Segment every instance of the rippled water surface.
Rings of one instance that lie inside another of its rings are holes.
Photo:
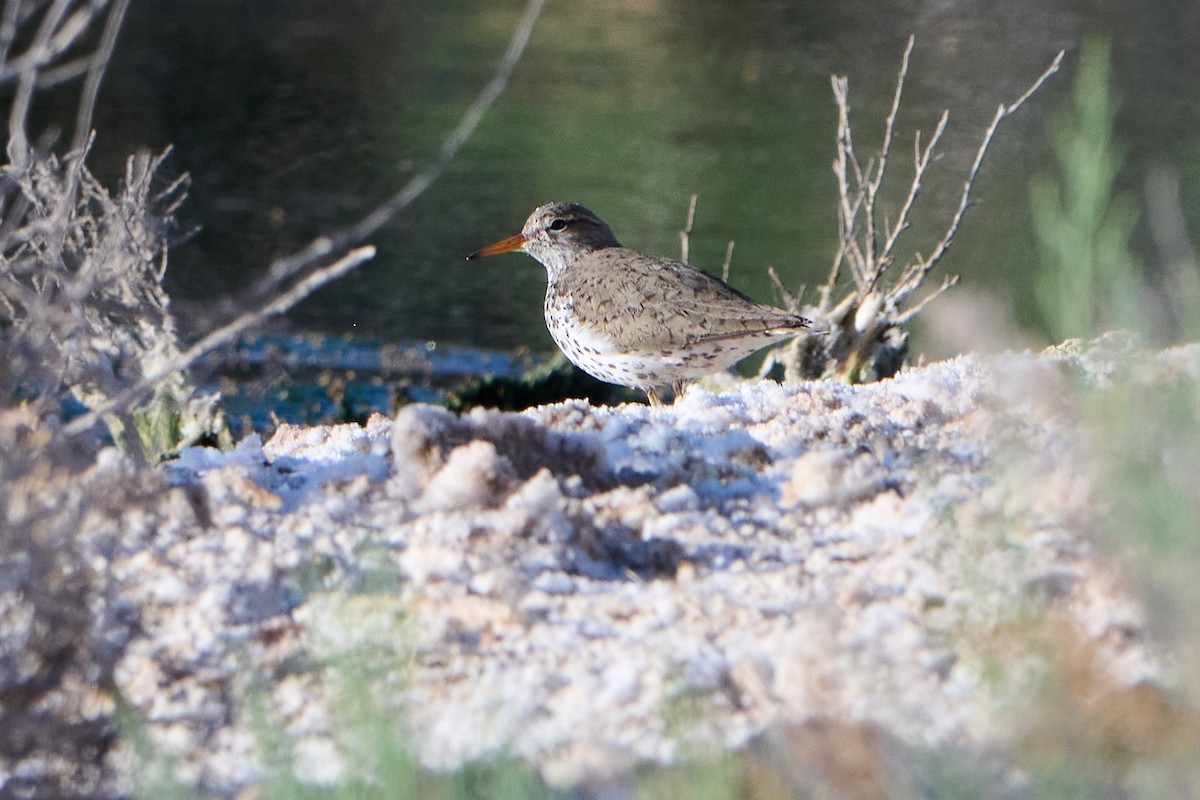
[[[1113,37],[1116,86],[1123,99],[1118,132],[1129,148],[1123,185],[1137,195],[1150,168],[1163,165],[1180,173],[1190,230],[1200,233],[1200,12],[1193,2],[827,2],[771,0],[627,0],[597,4],[550,0],[507,90],[445,176],[403,216],[376,237],[377,259],[303,304],[288,318],[294,330],[505,348],[551,349],[541,320],[542,268],[520,254],[467,264],[464,254],[517,230],[532,206],[553,199],[582,201],[610,223],[625,245],[675,256],[689,195],[700,195],[692,261],[718,271],[729,239],[736,241],[731,282],[759,299],[776,300],[765,270],[773,265],[791,286],[817,284],[827,272],[835,243],[834,123],[829,74],[849,75],[859,152],[876,148],[904,41],[911,31],[917,38],[893,162],[896,180],[887,199],[894,209],[911,173],[911,138],[917,127],[928,134],[943,106],[952,110],[937,173],[927,184],[907,250],[927,252],[957,199],[963,175],[997,103],[1013,99],[1064,47],[1073,51],[1086,31]],[[93,164],[112,180],[122,156],[138,146],[176,145],[171,164],[194,178],[185,221],[200,232],[172,253],[170,283],[176,298],[208,301],[236,293],[275,257],[363,214],[426,163],[496,66],[523,7],[519,2],[382,2],[179,0],[170,4],[134,3],[101,99]],[[1027,207],[1029,178],[1052,163],[1045,123],[1066,99],[1073,69],[1068,68],[1001,130],[977,187],[977,202],[942,269],[962,274],[964,287],[994,294],[1023,325],[1037,325],[1028,287],[1038,264]],[[1149,264],[1158,256],[1145,235],[1138,241]]]

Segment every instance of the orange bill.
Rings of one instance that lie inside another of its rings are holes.
[[[519,233],[487,246],[467,256],[467,260],[471,260],[498,254],[513,252],[521,250],[526,243],[526,239],[523,234]]]

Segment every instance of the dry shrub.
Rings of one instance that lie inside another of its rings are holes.
[[[800,337],[779,349],[774,359],[782,364],[788,380],[835,378],[855,384],[894,376],[909,354],[907,326],[927,304],[958,281],[953,275],[944,279],[938,288],[921,294],[924,282],[950,248],[970,202],[970,192],[999,123],[1025,103],[1058,68],[1064,55],[1061,51],[1046,70],[1012,103],[999,105],[983,137],[965,181],[959,203],[939,241],[933,243],[928,255],[914,253],[897,272],[897,249],[907,229],[927,171],[936,158],[936,149],[947,124],[949,111],[944,111],[925,140],[918,129],[913,138],[913,176],[897,218],[888,221],[877,204],[886,177],[913,40],[910,36],[902,60],[881,147],[864,164],[856,153],[851,127],[848,78],[834,75],[831,82],[839,114],[836,157],[832,166],[839,185],[838,212],[839,243],[828,278],[818,287],[816,303],[807,304],[784,288],[772,270],[771,275],[790,309],[814,320],[826,335]],[[845,287],[842,275],[849,271],[852,285]]]
[[[98,406],[179,353],[179,345],[162,286],[173,214],[184,198],[185,177],[155,191],[156,177],[166,155],[139,154],[129,159],[124,185],[114,198],[85,168],[82,151],[62,160],[48,154],[21,167],[10,164],[2,171],[5,215],[0,244],[0,395],[5,403],[29,402],[40,416],[56,415],[67,392],[86,407]],[[121,411],[110,419],[110,430],[126,450],[154,459],[184,444],[218,439],[225,429],[213,395],[198,395],[180,372],[161,382],[150,405]]]

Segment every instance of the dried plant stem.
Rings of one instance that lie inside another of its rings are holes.
[[[913,204],[917,197],[923,178],[932,158],[933,151],[944,133],[949,117],[949,111],[944,109],[932,135],[923,150],[921,146],[921,134],[918,129],[914,137],[914,178],[911,183],[909,191],[898,215],[896,223],[891,229],[883,250],[884,257],[890,258],[899,237],[909,226],[908,220]]]
[[[896,85],[891,106],[885,122],[885,134],[880,154],[877,160],[877,167],[874,178],[871,182],[873,196],[877,192],[886,171],[886,163],[893,136],[895,123],[900,107],[904,83],[907,76],[911,54],[915,43],[915,36],[909,35],[898,72]]]
[[[1047,69],[1011,104],[1000,104],[983,136],[968,174],[964,182],[959,204],[945,232],[927,259],[918,257],[916,262],[909,266],[896,288],[894,298],[897,305],[919,287],[925,276],[940,260],[952,243],[970,202],[970,193],[991,142],[1001,121],[1021,107],[1044,83],[1047,79],[1058,71],[1064,56],[1064,51],[1060,51]],[[949,287],[943,286],[939,293]]]
[[[868,179],[866,183],[862,206],[864,219],[867,229],[863,244],[865,252],[864,259],[866,265],[874,265],[887,257],[887,249],[877,257],[876,248],[877,237],[876,228],[876,199],[886,173],[887,161],[893,137],[895,121],[899,110],[904,84],[907,75],[910,57],[914,44],[914,37],[910,34],[903,54],[890,110],[885,122],[884,139],[878,155],[868,166],[867,171]],[[872,271],[865,276],[872,285],[878,277],[878,271]],[[897,222],[898,227],[903,224],[903,219]]]
[[[167,377],[186,368],[211,351],[231,341],[245,331],[259,324],[266,319],[289,309],[321,286],[339,278],[375,255],[375,247],[368,245],[351,251],[341,258],[313,273],[263,306],[247,312],[209,334],[135,383],[102,405],[92,409],[86,414],[74,420],[62,429],[63,435],[72,436],[82,434],[101,421],[105,415],[116,413],[128,408]]]
[[[19,168],[25,168],[29,163],[30,157],[27,130],[28,116],[36,84],[39,69],[55,58],[50,42],[71,0],[58,0],[47,10],[31,43],[24,53],[5,62],[0,69],[0,81],[6,81],[16,77],[17,87],[10,106],[9,119],[9,137],[7,152],[10,163]],[[9,4],[19,5],[18,0],[8,0]]]
[[[17,33],[18,21],[20,14],[20,3],[16,0],[8,0],[0,14],[0,64],[7,64],[9,53]]]
[[[724,259],[722,265],[722,280],[728,282],[730,273],[732,259],[735,243],[732,239],[727,243],[727,247]]]
[[[690,237],[694,224],[698,201],[698,194],[693,194],[690,199],[684,228],[680,230],[681,259],[684,264],[690,263]]]
[[[108,15],[100,41],[95,52],[87,61],[86,77],[77,114],[72,150],[81,149],[89,137],[96,100],[104,73],[111,59],[119,31],[129,5],[129,0],[116,0]]]
[[[486,84],[466,111],[458,124],[441,144],[438,157],[416,175],[402,188],[356,223],[333,233],[317,238],[301,251],[273,262],[266,277],[254,289],[256,295],[269,294],[290,277],[337,252],[360,243],[379,230],[413,202],[443,173],[459,150],[474,132],[493,103],[504,90],[515,67],[522,55],[546,0],[529,0],[506,51],[490,81]]]
[[[854,162],[849,118],[848,81],[845,77],[832,76],[831,83],[839,113],[837,140],[837,157],[834,163],[834,169],[839,191],[839,244],[826,284],[828,291],[822,291],[821,304],[823,308],[827,304],[830,294],[838,280],[841,264],[847,261],[855,262],[858,243],[855,234],[855,223],[861,196],[855,197],[850,188],[848,176],[848,165]]]
[[[775,288],[779,293],[785,307],[794,312],[799,314],[799,296],[803,292],[794,293],[787,289],[773,266],[768,266],[767,273]]]

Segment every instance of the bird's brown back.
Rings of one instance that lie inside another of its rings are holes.
[[[574,318],[581,325],[604,331],[618,349],[626,351],[677,348],[704,342],[769,335],[773,332],[806,328],[806,321],[800,316],[756,302],[714,276],[680,262],[648,256],[623,247],[608,247],[588,252],[563,271],[548,289],[547,303],[570,301]]]

